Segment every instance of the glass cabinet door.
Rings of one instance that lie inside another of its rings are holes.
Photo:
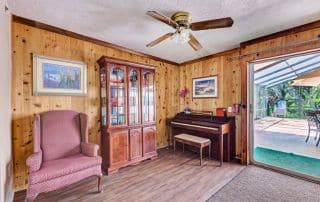
[[[111,126],[124,125],[126,124],[126,89],[125,69],[121,67],[115,65],[111,65],[113,66],[109,69],[110,81],[109,83],[110,87],[110,124]]]
[[[143,122],[153,122],[155,121],[154,97],[154,73],[150,71],[145,71],[147,72],[143,72],[142,79],[142,112]]]
[[[106,89],[106,80],[107,76],[106,75],[106,71],[105,67],[104,67],[100,69],[100,77],[101,95],[101,125],[104,127],[106,127],[107,123],[107,104]]]
[[[135,69],[131,69],[128,75],[129,77],[129,124],[131,125],[135,124],[140,123],[139,108],[139,92],[140,80],[140,76],[139,71]]]

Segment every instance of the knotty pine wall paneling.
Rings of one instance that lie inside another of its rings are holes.
[[[166,118],[174,116],[179,111],[179,100],[178,96],[179,86],[179,71],[178,66],[174,65],[111,48],[59,34],[22,24],[17,22],[12,22],[12,47],[13,51],[12,56],[13,67],[12,74],[12,113],[13,119],[12,123],[13,133],[13,152],[14,162],[15,184],[16,190],[25,189],[27,182],[27,169],[25,163],[26,159],[33,151],[32,119],[34,114],[40,113],[45,111],[59,109],[70,109],[89,114],[89,142],[100,144],[100,102],[99,67],[96,61],[103,55],[136,62],[155,65],[157,66],[156,71],[157,107],[156,111],[157,115],[157,147],[160,148],[167,145],[167,133],[165,123]],[[88,90],[88,95],[84,97],[72,96],[32,96],[32,54],[34,53],[49,56],[82,61],[87,62]]]
[[[231,106],[236,103],[241,103],[241,69],[239,68],[239,64],[237,60],[229,60],[230,57],[238,56],[238,49],[233,50],[229,52],[229,51],[222,55],[214,56],[201,61],[190,63],[180,66],[180,89],[186,87],[189,91],[185,98],[180,98],[179,106],[180,112],[187,106],[194,110],[215,111],[217,107],[226,107]],[[202,77],[212,76],[214,75],[218,75],[218,98],[194,99],[192,97],[192,82],[193,78]],[[241,126],[241,116],[236,114],[236,154],[239,155],[241,154],[241,142],[240,138]]]
[[[241,114],[236,116],[236,155],[240,157],[243,164],[249,163],[249,147],[247,125],[247,100],[248,96],[247,89],[247,78],[248,64],[253,61],[279,57],[290,54],[320,50],[320,41],[304,44],[303,42],[315,40],[320,38],[320,26],[315,24],[307,29],[292,29],[282,36],[271,37],[266,40],[257,41],[249,44],[245,43],[238,48],[227,52],[210,56],[180,65],[180,88],[186,87],[190,90],[185,98],[180,98],[179,109],[183,110],[187,105],[193,109],[214,111],[218,107],[228,107],[235,103],[241,103],[246,106],[241,109]],[[219,97],[207,99],[192,99],[192,78],[209,76],[212,75],[219,75]],[[300,45],[291,45],[293,44],[302,44]]]

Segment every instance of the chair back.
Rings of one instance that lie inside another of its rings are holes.
[[[40,144],[43,154],[43,161],[58,159],[77,154],[81,151],[80,145],[81,141],[80,128],[80,120],[79,113],[74,111],[68,110],[54,110],[56,111],[51,111],[40,114],[40,133],[41,135],[40,140]]]
[[[305,114],[306,117],[308,122],[309,128],[314,127],[318,129],[320,128],[320,122],[316,112],[312,111],[306,111]]]

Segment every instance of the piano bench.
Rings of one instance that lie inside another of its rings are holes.
[[[184,146],[185,144],[196,147],[200,149],[200,166],[202,166],[202,158],[203,148],[208,146],[209,148],[209,161],[211,157],[211,140],[209,139],[200,137],[187,134],[180,134],[175,136],[174,137],[174,153],[176,149],[176,142],[182,143],[183,149],[183,153],[184,151]]]

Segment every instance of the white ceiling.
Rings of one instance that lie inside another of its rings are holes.
[[[91,37],[112,43],[141,52],[179,63],[237,47],[239,43],[245,41],[289,28],[320,19],[320,0],[59,0],[13,0],[8,4],[13,14],[34,20]],[[145,14],[149,10],[156,10],[170,17],[175,12],[180,10],[191,12],[193,16],[193,22],[229,16],[233,18],[234,24],[232,28],[228,28],[193,32],[204,48],[197,52],[192,49],[188,44],[176,44],[173,40],[168,40],[152,48],[147,48],[145,45],[158,37],[168,32],[172,32],[174,30],[165,24],[156,20]]]

